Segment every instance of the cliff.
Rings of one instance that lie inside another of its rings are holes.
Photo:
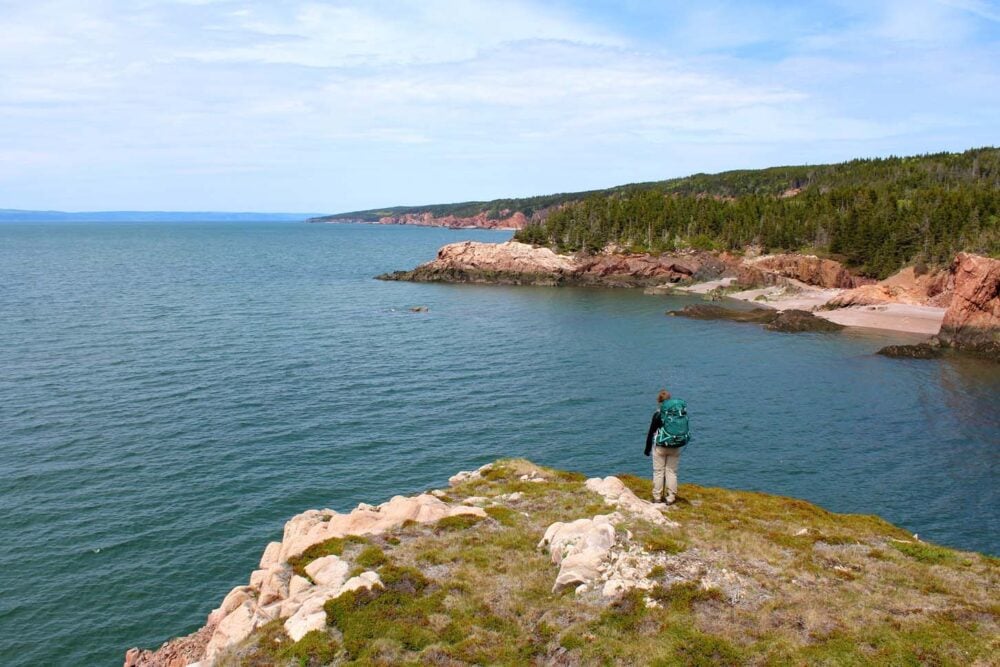
[[[1000,574],[998,559],[931,545],[873,516],[833,514],[802,501],[763,494],[681,485],[679,502],[669,507],[649,503],[649,481],[629,476],[595,478],[539,467],[523,460],[505,460],[452,476],[449,487],[410,498],[397,497],[377,507],[362,504],[350,513],[310,510],[287,522],[282,541],[269,544],[248,584],[230,592],[197,633],[168,642],[157,651],[129,650],[126,666],[170,665],[489,664],[991,664],[997,650],[998,611],[994,594]]]
[[[461,242],[442,246],[435,259],[409,271],[400,271],[377,277],[384,280],[541,285],[599,285],[617,287],[644,287],[677,283],[698,278],[709,279],[721,276],[727,267],[725,262],[711,253],[691,252],[658,255],[611,252],[594,255],[569,255],[559,254],[548,248],[512,241],[504,243]]]

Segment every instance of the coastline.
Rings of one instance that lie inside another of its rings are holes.
[[[832,309],[823,309],[829,302],[845,293],[846,289],[830,288],[814,288],[801,283],[793,293],[786,293],[779,287],[754,288],[725,294],[725,298],[781,311],[793,309],[813,312],[816,316],[843,326],[900,332],[932,336],[939,332],[947,309],[943,307],[898,303],[849,306]],[[695,295],[706,295],[714,290],[731,286],[734,279],[730,278],[674,287],[673,291]]]
[[[948,266],[930,270],[909,266],[881,281],[855,274],[837,260],[796,253],[762,255],[749,249],[743,254],[688,249],[664,254],[631,253],[611,244],[599,253],[559,254],[550,248],[511,240],[503,243],[461,242],[440,247],[436,258],[411,270],[378,275],[376,279],[393,281],[565,286],[643,287],[648,294],[667,294],[678,291],[701,295],[707,300],[720,301],[727,297],[779,311],[779,318],[764,318],[766,327],[789,332],[832,331],[845,326],[893,331],[928,336],[927,341],[913,345],[890,345],[878,351],[886,356],[931,359],[954,351],[1000,362],[1000,260],[960,251]],[[719,307],[696,309],[699,319],[735,319]]]
[[[910,654],[948,664],[960,655],[967,664],[989,664],[999,619],[989,592],[1000,567],[996,558],[931,544],[873,515],[835,514],[803,500],[760,493],[682,484],[676,505],[650,503],[651,481],[630,475],[587,478],[582,474],[541,467],[522,459],[504,459],[451,476],[448,486],[411,497],[397,496],[377,506],[362,503],[349,513],[311,509],[288,520],[281,541],[268,544],[248,584],[234,588],[194,634],[170,640],[156,650],[129,649],[124,667],[205,667],[238,664],[436,663],[634,664],[656,659],[669,663],[740,664],[752,657],[778,663],[837,662],[853,657],[894,664]]]

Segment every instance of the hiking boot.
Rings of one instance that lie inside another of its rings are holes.
[[[666,499],[663,501],[665,505],[669,506],[675,504],[676,502],[676,498],[672,498],[670,499]]]

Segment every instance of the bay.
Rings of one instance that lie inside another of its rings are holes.
[[[510,233],[401,227],[280,223],[113,223],[0,225],[0,649],[0,665],[118,664],[130,645],[155,646],[170,636],[193,631],[230,588],[245,582],[268,540],[279,539],[285,519],[310,507],[342,509],[444,485],[449,475],[507,455],[595,475],[648,472],[641,448],[658,389],[665,386],[688,401],[696,440],[682,453],[681,481],[803,497],[833,511],[878,514],[930,540],[960,548],[1000,554],[996,514],[1000,413],[1000,370],[975,361],[892,361],[872,354],[886,343],[912,341],[905,335],[856,330],[837,335],[771,333],[754,326],[664,317],[664,311],[697,300],[621,290],[383,283],[371,276],[426,261],[444,242],[506,239]]]

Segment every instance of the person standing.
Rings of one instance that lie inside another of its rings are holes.
[[[686,402],[680,399],[672,398],[670,392],[664,389],[659,392],[657,399],[659,406],[653,415],[647,435],[644,454],[649,457],[652,453],[653,475],[653,502],[662,502],[670,506],[677,500],[677,474],[679,466],[680,449],[690,441],[690,437]]]

